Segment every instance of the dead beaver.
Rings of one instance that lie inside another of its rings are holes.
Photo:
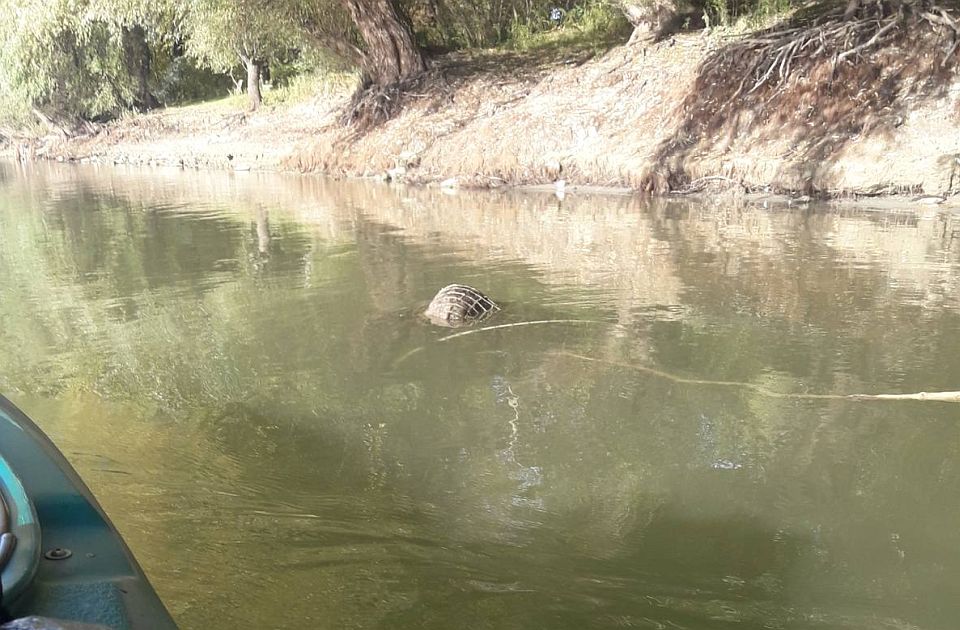
[[[492,300],[476,289],[469,286],[458,284],[451,284],[441,289],[429,304],[425,314],[432,322],[444,326],[457,327],[472,324],[481,321],[493,313],[500,310],[499,306]]]

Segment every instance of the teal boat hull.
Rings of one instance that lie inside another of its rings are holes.
[[[165,630],[177,628],[175,623],[117,531],[84,483],[56,447],[39,428],[7,399],[0,395],[0,493],[6,506],[6,519],[7,538],[12,550],[0,571],[0,619],[38,616],[106,626],[118,630]]]

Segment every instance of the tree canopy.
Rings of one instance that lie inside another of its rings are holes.
[[[144,70],[149,68],[149,60],[142,55],[148,44],[147,33],[141,25],[148,21],[144,15],[133,21],[128,13],[106,11],[102,2],[78,0],[6,0],[0,3],[0,77],[4,100],[13,102],[21,108],[41,108],[84,119],[96,119],[126,107],[151,106],[143,89]]]
[[[797,0],[481,0],[473,3],[466,0],[0,0],[0,123],[11,118],[67,121],[102,120],[129,109],[147,109],[191,94],[186,77],[199,75],[181,71],[185,65],[205,75],[208,84],[225,85],[210,78],[230,76],[237,85],[245,81],[251,109],[261,104],[260,84],[275,68],[318,52],[339,57],[362,74],[361,86],[383,102],[398,89],[417,79],[427,68],[423,50],[434,51],[518,43],[536,34],[563,28],[568,21],[583,30],[597,23],[606,28],[631,21],[636,27],[659,28],[677,17],[678,11],[733,15],[749,6],[773,3],[789,7]]]
[[[265,0],[184,0],[182,28],[186,34],[186,51],[198,61],[216,71],[229,72],[240,63],[246,68],[247,87],[251,110],[259,107],[261,101],[260,84],[263,67],[286,51],[302,48],[305,44],[296,2],[269,2]]]

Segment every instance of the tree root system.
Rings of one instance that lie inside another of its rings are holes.
[[[828,59],[836,66],[843,63],[856,64],[861,56],[899,42],[922,27],[933,31],[942,39],[943,55],[939,63],[942,68],[952,60],[960,42],[960,23],[955,16],[929,0],[878,0],[865,3],[854,0],[846,11],[838,9],[821,14],[804,25],[803,19],[764,31],[725,48],[708,63],[705,69],[709,71],[712,66],[726,65],[738,59],[750,59],[750,63],[737,89],[730,98],[731,102],[743,93],[750,94],[765,86],[779,87],[786,84],[802,61],[807,65]]]
[[[741,182],[725,176],[716,175],[700,177],[690,182],[685,186],[679,189],[669,191],[673,195],[686,195],[697,194],[705,192],[743,194],[749,192],[748,188]]]
[[[361,83],[340,117],[340,122],[345,126],[352,127],[361,133],[374,128],[388,121],[400,112],[407,100],[413,98],[422,98],[429,94],[433,96],[445,94],[450,91],[450,86],[441,72],[435,69],[431,69],[407,80],[387,85],[380,85],[368,80]]]

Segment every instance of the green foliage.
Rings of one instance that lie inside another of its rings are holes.
[[[169,57],[160,51],[173,35],[171,24],[174,15],[172,2],[136,0],[0,0],[0,115],[8,119],[23,122],[27,113],[35,108],[58,120],[91,119],[111,117],[123,109],[150,104],[149,90],[156,77],[152,68],[164,66]]]
[[[357,84],[358,78],[357,73],[347,72],[322,71],[295,75],[279,85],[274,83],[272,89],[266,92],[264,96],[265,104],[271,106],[299,103],[325,95],[343,94],[349,88]]]
[[[264,96],[265,104],[276,105],[301,102],[323,95],[340,94],[357,81],[357,74],[342,60],[328,52],[314,47],[308,47],[276,60],[270,64],[270,89]]]
[[[275,88],[285,87],[297,82],[304,78],[310,81],[326,75],[337,77],[351,70],[349,65],[328,51],[312,46],[292,51],[273,60],[270,65],[270,83]]]
[[[606,39],[623,35],[627,30],[628,25],[621,11],[609,0],[490,0],[479,3],[462,0],[449,0],[429,4],[430,9],[421,2],[407,2],[407,9],[410,13],[420,42],[425,46],[445,48],[471,48],[495,46],[524,49],[550,45],[561,45],[565,42],[577,45],[587,38]],[[562,18],[559,23],[551,20],[551,9],[560,9]]]
[[[702,9],[713,25],[730,26],[738,22],[743,22],[746,27],[754,27],[771,18],[780,16],[801,5],[797,0],[706,0]]]
[[[71,0],[18,0],[3,3],[0,13],[3,45],[0,49],[0,81],[21,103],[22,108],[39,107],[67,115],[88,118],[104,116],[133,101],[134,89],[123,57],[122,30],[119,26],[90,17],[77,9],[86,8]]]
[[[290,3],[261,0],[185,0],[184,26],[188,53],[204,65],[214,70],[226,72],[236,67],[242,58],[254,59],[261,62],[272,60],[287,51],[303,45],[302,32]]]
[[[723,26],[728,26],[731,18],[731,11],[729,6],[727,0],[707,0],[705,11],[713,20],[716,23]]]
[[[628,37],[630,30],[630,25],[619,8],[604,0],[588,0],[576,3],[563,13],[563,19],[559,25],[538,15],[531,19],[517,20],[510,27],[510,37],[504,42],[505,46],[518,49],[531,49],[549,47],[566,47],[581,48],[585,46],[598,45]],[[549,16],[549,11],[543,15]]]
[[[160,102],[166,105],[184,104],[190,102],[210,100],[222,97],[228,94],[233,86],[229,77],[221,73],[217,73],[205,68],[198,67],[192,58],[186,57],[179,57],[172,60],[165,68],[163,73],[159,78],[155,95]]]
[[[0,0],[0,124],[22,126],[35,119],[34,108],[60,121],[109,118],[127,109],[219,97],[231,89],[230,77],[243,78],[241,58],[252,59],[268,69],[271,86],[285,90],[272,97],[286,100],[309,94],[323,73],[343,77],[345,62],[358,64],[362,43],[342,3],[335,0]],[[667,7],[688,24],[709,21],[712,25],[756,24],[798,6],[798,0],[483,0],[401,0],[402,7],[411,17],[420,44],[434,49],[457,49],[496,46],[518,49],[577,49],[605,46],[625,38],[631,28],[624,14],[632,7],[653,13]],[[551,20],[551,9],[560,9],[562,21]]]
[[[576,5],[567,13],[565,22],[566,26],[578,29],[583,32],[602,34],[612,34],[621,33],[627,28],[627,22],[622,12],[608,2],[593,0],[593,1],[580,3]]]

